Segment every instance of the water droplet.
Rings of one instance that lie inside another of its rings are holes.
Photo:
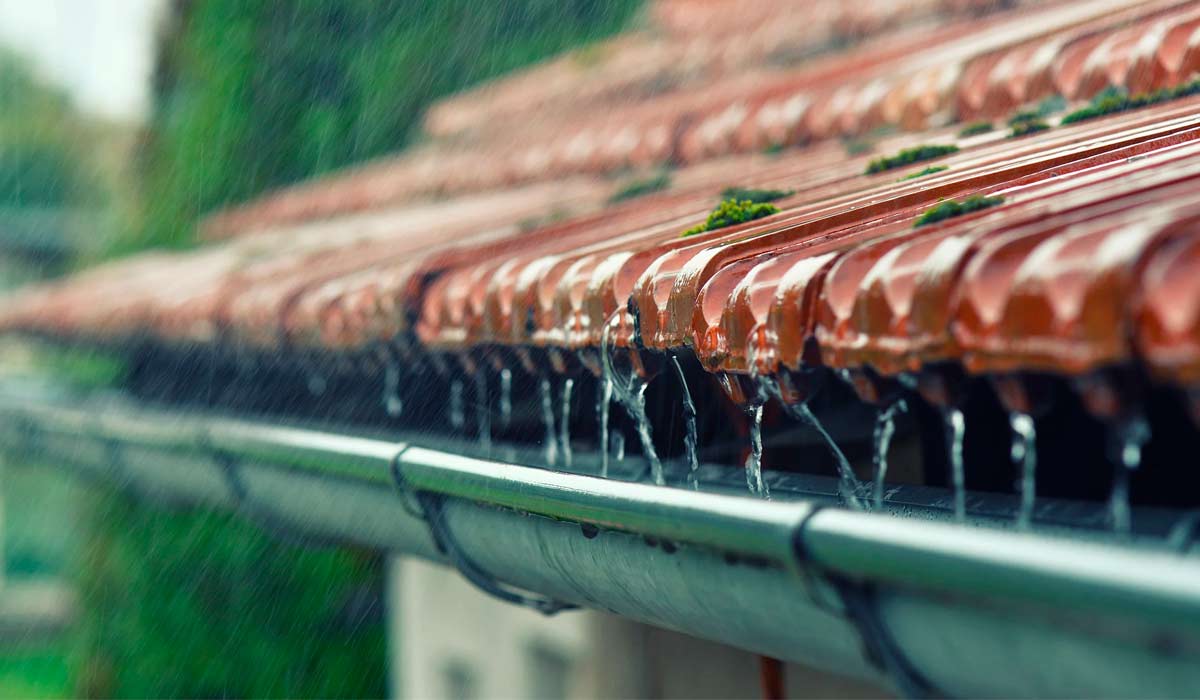
[[[573,378],[568,377],[563,380],[561,399],[561,417],[559,437],[561,444],[560,448],[563,466],[569,469],[572,465],[572,452],[570,436],[570,405],[574,382]]]
[[[1012,463],[1019,469],[1020,479],[1020,506],[1017,519],[1019,529],[1027,529],[1031,527],[1036,498],[1036,433],[1034,421],[1028,414],[1013,411],[1009,416],[1010,425],[1013,432],[1013,440],[1011,450]]]
[[[553,399],[551,384],[549,378],[543,378],[540,383],[542,417],[545,431],[544,440],[544,455],[547,465],[551,467],[556,466],[558,459],[558,447],[555,426]]]
[[[690,393],[685,374],[677,356],[671,356],[680,383],[686,428],[685,439],[685,450],[688,463],[688,483],[695,489],[699,489],[698,478],[699,465],[698,450],[697,410]]]
[[[955,407],[944,412],[948,450],[948,455],[950,463],[952,484],[954,492],[954,509],[956,519],[961,522],[966,520],[966,501],[965,472],[963,450],[965,431],[965,421],[962,411]]]

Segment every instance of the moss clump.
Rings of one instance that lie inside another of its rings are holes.
[[[959,133],[959,137],[968,137],[991,132],[994,130],[994,125],[988,121],[978,121],[969,124],[962,128]]]
[[[929,166],[920,171],[909,174],[899,179],[901,182],[915,179],[940,172],[948,170],[948,166]]]
[[[763,203],[775,201],[793,195],[795,190],[760,189],[737,187],[729,187],[724,190],[721,195],[723,200],[748,201],[755,203]]]
[[[1012,125],[1009,138],[1017,138],[1041,132],[1050,129],[1050,125],[1045,121],[1037,118],[1018,122]]]
[[[960,149],[954,145],[925,145],[903,150],[893,156],[874,159],[869,163],[865,172],[867,174],[874,174],[955,153]]]
[[[651,176],[630,180],[622,185],[609,199],[609,203],[615,203],[644,196],[667,189],[672,182],[670,172],[663,171]]]
[[[1035,110],[1019,110],[1011,115],[1007,121],[1007,125],[1011,127],[1024,123],[1035,121],[1042,117]]]
[[[779,208],[769,203],[756,203],[749,200],[740,200],[728,199],[721,202],[709,215],[704,223],[688,229],[681,234],[685,237],[762,218],[779,212]]]
[[[1063,125],[1075,123],[1195,95],[1200,93],[1200,77],[1186,83],[1169,88],[1164,88],[1153,92],[1141,93],[1130,96],[1123,88],[1113,87],[1108,88],[1094,96],[1088,105],[1066,115],[1062,120]]]
[[[968,214],[1002,204],[1004,201],[1003,197],[989,197],[981,195],[972,195],[963,201],[949,200],[943,201],[925,211],[915,222],[914,228],[933,224],[948,219]]]

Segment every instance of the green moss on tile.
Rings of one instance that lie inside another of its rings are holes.
[[[1007,125],[1011,127],[1021,124],[1038,120],[1042,117],[1034,110],[1025,109],[1014,112],[1007,120]]]
[[[1165,88],[1151,92],[1139,93],[1131,96],[1121,87],[1110,87],[1094,96],[1087,106],[1076,110],[1066,115],[1062,120],[1063,126],[1114,114],[1200,94],[1200,77],[1191,81],[1169,88]]]
[[[976,121],[964,126],[959,133],[959,137],[968,137],[982,134],[992,132],[995,128],[992,122],[988,121]]]
[[[1041,132],[1051,128],[1049,124],[1044,120],[1035,118],[1018,122],[1012,125],[1009,138],[1017,138]]]
[[[890,170],[956,153],[960,149],[954,145],[924,145],[902,150],[893,156],[874,159],[869,163],[865,172],[867,174],[873,174]]]
[[[756,203],[752,201],[727,199],[721,202],[709,215],[704,223],[685,230],[681,235],[685,237],[750,221],[765,217],[780,212],[779,208],[769,203]]]
[[[736,187],[728,187],[721,194],[723,200],[748,201],[755,203],[762,203],[775,201],[793,195],[795,190],[763,189]]]
[[[920,171],[909,174],[899,179],[900,182],[920,178],[929,175],[948,170],[948,166],[929,166]]]
[[[914,228],[933,224],[948,219],[972,213],[1004,203],[1003,197],[989,197],[981,195],[972,195],[961,202],[954,200],[945,200],[926,210],[915,222]]]
[[[609,199],[609,203],[615,203],[648,195],[668,189],[672,181],[671,174],[664,170],[649,176],[632,179],[623,183]]]

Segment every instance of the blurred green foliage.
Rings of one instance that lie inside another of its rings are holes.
[[[367,0],[281,0],[273,3],[242,0],[178,1],[162,41],[154,81],[154,109],[148,134],[140,149],[139,165],[145,205],[142,220],[118,243],[116,253],[149,246],[181,246],[193,242],[195,220],[202,214],[273,188],[395,150],[417,139],[421,115],[433,99],[618,30],[627,23],[643,0],[450,0],[402,2]]]
[[[350,550],[299,546],[278,541],[238,515],[195,508],[149,507],[124,494],[101,487],[87,502],[84,522],[104,524],[89,531],[83,544],[85,576],[79,592],[88,609],[78,634],[81,643],[75,665],[77,694],[92,697],[380,697],[386,695],[386,646],[382,596],[382,559],[375,554]]]
[[[14,57],[0,52],[0,207],[52,208],[72,206],[95,197],[95,182],[81,148],[87,130],[75,116],[64,95],[37,82],[25,66]]]

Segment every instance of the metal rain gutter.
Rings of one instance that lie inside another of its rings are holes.
[[[907,695],[1191,696],[1200,685],[1200,559],[1115,542],[1098,542],[823,507],[813,500],[764,501],[746,496],[683,490],[471,458],[422,446],[188,413],[147,410],[119,400],[93,401],[2,387],[0,391],[0,450],[110,479],[152,496],[234,508],[268,524],[469,567],[505,590],[521,589],[557,602],[593,607],[764,654],[892,684]],[[429,504],[437,504],[437,528],[431,528]]]

